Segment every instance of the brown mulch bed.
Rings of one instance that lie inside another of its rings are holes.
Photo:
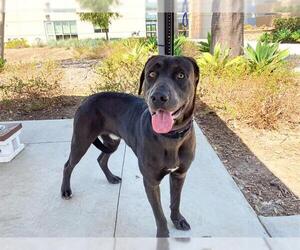
[[[263,164],[233,131],[229,127],[225,122],[221,119],[203,103],[198,103],[195,116],[197,122],[213,147],[221,160],[246,198],[258,215],[269,216],[291,215],[300,214],[300,200]],[[17,102],[11,104],[9,109],[5,108],[0,102],[0,121],[17,120],[63,119],[72,118],[79,104],[84,97],[80,96],[59,96],[57,101],[51,101],[55,104],[43,110],[29,111],[24,111],[24,107]]]
[[[12,102],[8,105],[0,102],[0,121],[6,121],[29,120],[36,120],[59,119],[66,119],[73,118],[75,112],[81,101],[86,97],[82,96],[60,96],[44,101],[52,104],[46,106],[48,107],[35,110],[32,110],[30,100],[26,101],[22,100],[16,100]]]
[[[196,113],[196,120],[198,124],[230,174],[250,204],[258,215],[267,216],[275,216],[300,214],[300,200],[262,163],[234,132],[230,129],[226,123],[222,120],[204,103],[198,103]]]

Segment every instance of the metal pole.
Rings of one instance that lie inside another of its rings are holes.
[[[0,58],[3,59],[4,59],[4,35],[5,19],[5,0],[0,0]]]
[[[160,0],[162,1],[158,1],[158,40],[159,54],[162,55],[174,55],[174,40],[176,29],[175,21],[176,11],[175,4],[175,0]]]

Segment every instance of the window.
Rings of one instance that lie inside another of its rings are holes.
[[[48,41],[49,40],[63,40],[73,38],[78,38],[77,30],[76,21],[50,21],[48,22],[49,21],[45,22],[45,28]]]
[[[149,37],[156,37],[157,35],[157,13],[146,12],[146,36]],[[189,29],[188,25],[186,26],[185,26],[189,19],[187,20],[183,18],[184,13],[182,12],[177,14],[177,23],[178,33],[179,35],[183,35],[187,37],[189,36]],[[185,22],[185,25],[183,25],[183,22]]]
[[[149,37],[156,37],[157,35],[157,13],[155,12],[151,12],[147,11],[146,14],[146,36]]]
[[[109,29],[106,29],[102,28],[98,25],[94,25],[94,32],[97,33],[108,33],[109,31]]]
[[[149,37],[156,37],[157,35],[157,23],[152,21],[147,21],[146,24],[146,36]]]

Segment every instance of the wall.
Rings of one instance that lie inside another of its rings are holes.
[[[76,12],[79,8],[75,0],[23,0],[7,0],[6,9],[5,41],[16,38],[26,38],[30,43],[34,43],[38,38],[46,42],[46,33],[44,23],[47,20],[46,15],[50,15],[50,21],[76,20],[78,36],[80,39],[105,37],[105,34],[101,33],[94,33],[93,25],[88,22],[81,22]],[[120,5],[116,7],[113,11],[117,11],[122,16],[118,19],[111,22],[110,31],[109,37],[113,38],[119,38],[130,37],[133,32],[139,32],[140,36],[145,36],[145,1],[139,0],[120,0]],[[50,1],[50,5],[46,4]]]

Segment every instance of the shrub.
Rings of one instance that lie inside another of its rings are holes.
[[[27,40],[22,38],[20,39],[13,39],[5,43],[5,48],[11,49],[26,48],[30,47]]]
[[[254,74],[247,72],[243,75],[235,75],[235,67],[230,67],[217,76],[213,74],[207,75],[201,75],[201,82],[199,94],[201,99],[217,112],[223,119],[236,120],[241,121],[257,128],[266,129],[275,129],[279,127],[281,123],[295,124],[299,123],[299,117],[297,113],[299,109],[300,98],[299,94],[299,85],[297,85],[297,79],[288,66],[283,63],[277,70],[271,73],[267,72],[263,72],[260,74]]]
[[[263,33],[259,39],[259,41],[263,42],[276,43],[295,43],[300,42],[300,30],[298,31],[291,32],[290,30],[286,29],[282,29],[272,33]]]
[[[98,47],[77,47],[73,48],[73,54],[76,59],[100,59],[105,57],[108,56],[109,52],[109,46],[108,46],[105,44],[102,45]]]
[[[193,41],[188,40],[183,44],[182,49],[182,55],[185,56],[196,58],[198,58],[200,55],[201,54],[199,50],[199,46],[198,43],[197,43]]]
[[[299,30],[292,33],[291,36],[292,39],[297,42],[300,42],[300,28]]]
[[[90,48],[94,48],[102,45],[105,41],[102,39],[68,39],[66,40],[54,40],[48,41],[48,46],[54,48],[68,48],[66,49],[75,48],[79,48],[83,47]]]
[[[202,41],[202,42],[199,43],[199,48],[200,52],[210,52],[211,42],[212,42],[211,38],[212,40],[211,34],[212,33],[208,32],[207,37],[207,42]]]
[[[2,58],[0,58],[0,74],[4,69],[4,65],[5,67],[6,60]]]
[[[147,60],[150,56],[157,53],[157,42],[156,38],[131,38],[129,39],[114,41],[109,43],[109,57],[106,57],[100,64],[96,70],[98,76],[98,80],[90,86],[92,92],[109,91],[118,91],[136,94],[138,90],[140,75]],[[175,39],[175,45],[174,50],[177,55],[193,56],[197,54],[196,43],[189,41],[184,36],[180,36]]]
[[[282,29],[281,29],[277,31],[273,34],[273,41],[280,42],[292,42],[293,40],[291,36],[292,35],[292,31],[288,30],[290,29],[284,28]]]
[[[108,48],[108,44],[105,40],[101,39],[81,39],[83,40],[75,39],[69,39],[67,40],[57,40],[59,41],[52,40],[48,42],[48,46],[51,48],[60,48],[71,49],[73,53],[75,58],[80,59],[97,59],[105,57],[107,53],[106,49]]]
[[[259,40],[263,42],[272,42],[276,43],[279,42],[288,43],[292,43],[299,42],[300,36],[300,17],[292,17],[290,18],[276,18],[274,21],[274,30],[270,33],[265,33],[261,36]]]
[[[269,33],[266,32],[264,33],[260,36],[259,41],[265,43],[263,42],[272,43],[273,41],[273,35]]]
[[[41,65],[37,65],[33,63],[19,64],[7,65],[5,71],[1,73],[2,84],[0,87],[0,100],[4,101],[8,104],[16,99],[20,105],[25,105],[27,106],[22,108],[30,110],[35,109],[41,109],[51,104],[49,98],[51,98],[60,95],[61,93],[60,81],[62,77],[62,72],[58,67],[56,63],[48,61]]]
[[[151,37],[147,38],[144,40],[140,40],[145,43],[143,44],[151,51],[155,52],[158,48],[157,44],[158,46],[157,38],[155,37]]]
[[[201,69],[202,73],[202,74],[207,75],[213,74],[218,75],[222,74],[227,68],[231,67],[235,67],[236,69],[236,73],[244,71],[245,65],[246,67],[245,61],[242,57],[230,58],[229,51],[231,50],[227,49],[222,49],[220,44],[218,43],[217,43],[214,49],[214,54],[213,54],[206,52],[201,55],[198,59],[197,61]]]
[[[279,45],[278,43],[272,44],[265,42],[264,43],[258,42],[255,49],[248,44],[247,46],[244,50],[245,52],[245,56],[248,61],[250,68],[252,72],[260,73],[264,71],[269,71],[269,72],[273,71],[282,64],[289,54],[288,50],[284,50],[280,51],[279,49]]]
[[[181,56],[183,53],[183,48],[186,42],[187,42],[187,38],[185,36],[181,35],[177,37],[176,37],[174,41],[174,55],[177,56]]]
[[[217,44],[214,50],[215,54],[203,53],[197,60],[201,70],[201,83],[198,93],[201,99],[225,119],[238,120],[257,128],[272,129],[276,128],[283,122],[289,122],[296,124],[299,120],[298,112],[300,100],[299,91],[299,85],[297,85],[297,77],[292,71],[289,65],[284,62],[284,58],[288,55],[287,51],[278,51],[278,44],[264,44],[259,43],[255,49],[249,46],[245,50],[245,57],[229,58],[229,49],[221,49],[221,45]]]
[[[138,90],[139,81],[140,75],[143,69],[144,65],[147,60],[149,56],[153,54],[152,46],[145,46],[145,41],[140,39],[133,38],[122,41],[117,41],[112,43],[111,52],[110,56],[103,60],[95,72],[98,74],[98,79],[95,83],[90,86],[92,91],[92,92],[109,91],[117,91],[136,94]]]
[[[286,29],[291,30],[289,31],[294,32],[300,29],[300,17],[292,17],[288,18],[276,18],[273,23],[275,31],[275,32],[279,30]]]

